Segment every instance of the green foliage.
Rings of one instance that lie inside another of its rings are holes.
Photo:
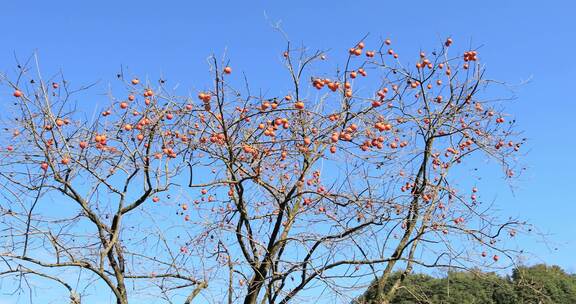
[[[424,274],[415,274],[408,276],[390,303],[396,304],[541,304],[576,303],[576,276],[567,274],[558,266],[535,265],[530,267],[519,267],[514,269],[512,276],[501,277],[494,273],[488,273],[475,270],[467,272],[451,272],[443,278],[437,278]],[[357,304],[376,304],[376,290],[372,285],[365,293],[353,303]],[[394,273],[385,286],[385,290],[389,290],[395,280],[399,277],[400,273]]]
[[[512,279],[515,283],[515,288],[521,302],[519,303],[540,303],[544,304],[563,303],[576,303],[576,277],[573,275],[569,275],[563,271],[560,267],[556,266],[537,265],[532,267],[520,267],[513,270]]]

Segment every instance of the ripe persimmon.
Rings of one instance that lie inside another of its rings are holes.
[[[203,92],[202,92],[198,94],[198,98],[202,100],[203,102],[208,103],[211,99],[211,95]]]

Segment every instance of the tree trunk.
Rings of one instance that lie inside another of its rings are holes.
[[[117,296],[117,304],[128,304],[128,302],[126,288],[123,282],[122,281],[119,285],[118,283],[117,289],[119,292],[120,296]]]
[[[250,283],[248,287],[248,293],[245,298],[244,304],[256,304],[257,302],[258,295],[262,286],[263,282],[263,278],[259,278],[261,277],[259,275],[258,277],[253,279]]]
[[[79,295],[75,292],[71,292],[70,295],[70,304],[81,304],[81,300]]]

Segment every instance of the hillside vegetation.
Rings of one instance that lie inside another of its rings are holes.
[[[424,274],[414,274],[407,277],[402,287],[390,303],[395,304],[427,303],[460,304],[529,304],[536,303],[541,304],[576,303],[576,275],[567,273],[558,266],[549,266],[541,264],[529,267],[518,267],[513,270],[511,275],[503,277],[496,274],[477,271],[461,272],[451,272],[445,277],[437,278]],[[364,295],[357,299],[355,304],[375,304],[376,295],[373,288],[369,288]],[[397,272],[394,276],[400,276]]]

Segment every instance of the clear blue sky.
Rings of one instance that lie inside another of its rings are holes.
[[[51,73],[63,70],[67,78],[78,84],[101,79],[103,85],[112,81],[121,64],[142,77],[156,78],[160,75],[187,88],[202,87],[208,80],[206,57],[213,52],[220,56],[225,49],[236,71],[245,71],[254,86],[264,90],[277,88],[274,79],[286,79],[277,54],[285,47],[282,37],[271,29],[270,22],[282,21],[282,26],[292,41],[320,49],[345,50],[368,32],[374,38],[391,37],[399,48],[416,52],[420,49],[436,47],[439,39],[451,35],[460,47],[484,45],[479,52],[491,78],[517,84],[531,78],[529,83],[517,88],[518,100],[509,107],[529,140],[528,171],[517,184],[513,195],[500,178],[488,179],[484,187],[489,187],[503,213],[525,218],[547,233],[551,248],[535,239],[524,241],[523,246],[538,257],[533,262],[541,261],[560,265],[569,271],[576,272],[576,219],[576,188],[572,181],[576,168],[575,122],[576,100],[573,93],[576,70],[576,22],[574,1],[408,1],[314,1],[23,1],[3,1],[0,5],[0,71],[12,71],[15,54],[23,59],[37,49],[44,72]]]

